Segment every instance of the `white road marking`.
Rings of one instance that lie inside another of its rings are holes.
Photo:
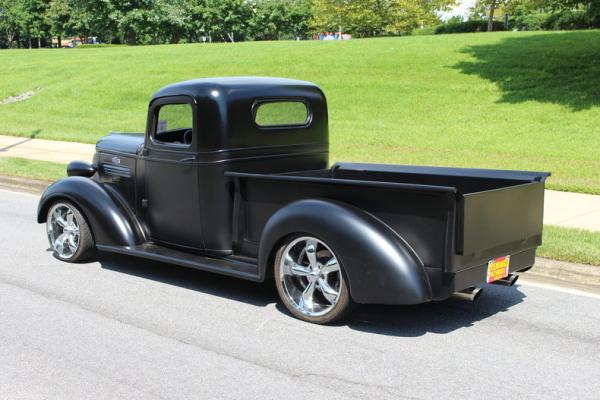
[[[33,197],[39,198],[41,196],[36,194],[25,192],[15,191],[2,188],[0,188],[0,191],[3,192],[19,195],[23,195]]]
[[[520,278],[518,282],[519,285],[529,286],[547,289],[565,293],[593,298],[600,299],[600,294],[577,289],[569,287],[552,284],[549,283],[532,281],[527,279]],[[566,286],[569,282],[564,282]]]

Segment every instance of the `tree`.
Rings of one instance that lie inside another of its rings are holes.
[[[600,0],[548,0],[551,8],[557,10],[557,9],[564,10],[582,9],[586,10],[587,14],[592,18],[600,20]]]
[[[4,36],[7,48],[15,46],[17,37],[18,37],[22,23],[23,16],[22,11],[21,3],[13,0],[0,0],[0,30]]]
[[[96,17],[94,11],[94,6],[99,2],[91,0],[70,0],[70,7],[72,11],[70,19],[70,26],[75,34],[84,42],[89,37],[96,27]]]
[[[474,6],[471,10],[471,14],[483,19],[487,18],[487,31],[489,32],[493,31],[493,27],[494,17],[496,13],[499,9],[504,8],[511,7],[511,5],[515,3],[515,0],[478,0]]]
[[[307,36],[309,29],[309,22],[312,17],[311,3],[307,0],[296,0],[289,3],[288,27],[289,33],[298,38]]]
[[[354,1],[351,0],[312,0],[312,12],[313,18],[310,25],[313,30],[317,32],[332,31],[337,31],[342,32],[350,27],[352,18],[347,7]]]
[[[56,36],[58,40],[58,47],[62,47],[62,39],[63,35],[67,34],[69,30],[70,18],[72,11],[68,0],[54,0],[50,2],[45,15],[45,22],[48,24],[51,35]]]
[[[488,20],[487,31],[489,32],[493,31],[494,11],[495,13],[496,4],[497,0],[490,0],[489,13]]]
[[[313,0],[313,18],[311,22],[311,27],[318,32],[337,30],[341,32],[345,31],[357,36],[368,36],[393,35],[409,33],[418,26],[437,22],[438,18],[436,13],[445,9],[450,5],[454,4],[455,0]]]
[[[438,12],[447,10],[450,6],[455,4],[455,0],[392,0],[389,6],[389,15],[383,31],[388,34],[396,34],[409,33],[418,28],[423,28],[426,26],[432,26],[440,23]]]
[[[131,45],[147,43],[156,41],[157,16],[155,12],[156,0],[111,0],[111,3],[114,8],[119,34],[123,42]]]
[[[216,9],[218,18],[217,20],[221,37],[226,38],[233,43],[235,42],[235,38],[244,38],[252,15],[252,10],[249,3],[244,0],[212,0],[208,3]]]
[[[288,4],[282,1],[274,0],[263,0],[257,2],[255,7],[253,10],[253,17],[251,21],[252,32],[255,39],[264,40],[274,40],[279,38],[280,34],[286,31],[288,20]]]
[[[210,42],[215,39],[233,42],[245,38],[250,30],[253,11],[252,4],[245,0],[201,0],[191,7],[192,20],[196,20],[194,24],[198,31],[202,32],[207,35]]]
[[[184,0],[173,0],[169,1],[161,0],[157,2],[156,12],[157,18],[157,28],[161,41],[167,41],[170,43],[178,43],[185,33],[190,20],[190,4]]]
[[[44,16],[48,7],[48,2],[44,0],[21,0],[16,2],[20,8],[20,14],[19,23],[23,38],[27,38],[28,47],[32,49],[32,38],[37,38],[38,44],[37,42],[38,47],[41,47],[41,38],[46,35],[48,31],[48,27],[45,21]]]
[[[253,15],[250,25],[250,31],[255,40],[272,40],[279,39],[283,37],[291,37],[295,38],[305,36],[308,31],[308,24],[311,16],[310,5],[307,0],[257,0],[253,8]]]

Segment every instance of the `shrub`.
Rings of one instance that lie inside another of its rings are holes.
[[[426,28],[418,29],[413,30],[411,34],[414,35],[433,35],[435,30],[435,27],[430,27]]]
[[[477,32],[483,32],[487,31],[488,21],[482,20],[467,20],[469,21],[456,22],[458,21],[453,21],[437,26],[434,31],[435,34],[466,33]],[[496,31],[504,30],[504,26],[503,22],[499,21],[493,21],[493,30]]]
[[[536,12],[523,6],[517,6],[513,11],[510,17],[509,24],[512,29],[517,29],[521,31],[538,31],[544,29],[544,23],[548,17],[548,14]]]
[[[565,30],[584,29],[593,27],[592,21],[589,15],[585,11],[577,10],[573,11],[567,10],[557,13],[550,14],[543,23],[543,28],[549,30]]]
[[[77,49],[94,48],[114,47],[123,47],[127,45],[121,44],[82,44],[76,47]]]

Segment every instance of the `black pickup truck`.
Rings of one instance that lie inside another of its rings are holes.
[[[354,303],[413,304],[446,299],[454,295],[474,299],[484,282],[513,285],[516,271],[526,270],[534,264],[536,247],[542,243],[544,183],[549,173],[533,172],[346,163],[328,164],[328,116],[324,93],[313,83],[284,79],[235,77],[193,80],[165,86],[150,99],[146,134],[111,134],[98,141],[93,164],[75,161],[67,166],[68,177],[48,186],[39,203],[37,222],[46,224],[51,247],[58,259],[74,263],[91,258],[96,250],[124,254],[219,273],[259,282],[273,277],[282,301],[294,316],[313,323],[328,323],[345,315]]]

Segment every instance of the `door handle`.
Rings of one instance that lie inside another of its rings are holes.
[[[188,158],[184,158],[177,161],[179,163],[193,163],[196,159],[196,157],[186,157]]]

